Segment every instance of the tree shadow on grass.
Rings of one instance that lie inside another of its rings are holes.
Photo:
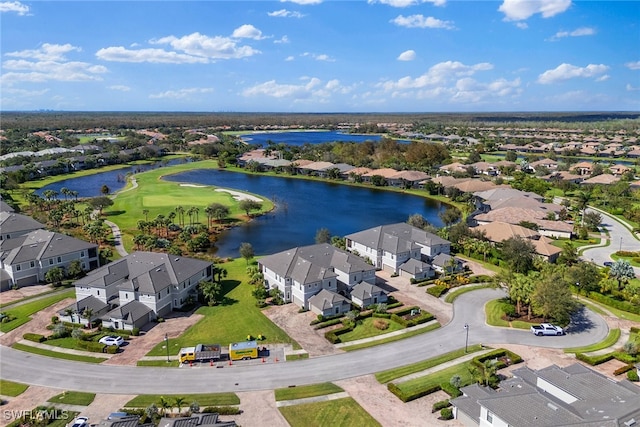
[[[224,295],[219,305],[226,306],[234,304],[238,302],[238,300],[229,297],[228,294],[238,286],[242,283],[238,280],[229,279],[221,281],[222,289],[222,294]]]
[[[113,216],[118,216],[123,214],[127,212],[124,210],[110,210],[112,211],[107,211],[103,212],[103,215],[108,217]]]

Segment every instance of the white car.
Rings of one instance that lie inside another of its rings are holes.
[[[89,426],[87,417],[77,417],[74,421],[71,427],[87,427]]]
[[[114,345],[119,347],[124,343],[124,339],[122,337],[118,336],[103,336],[99,341],[99,343],[110,346]]]

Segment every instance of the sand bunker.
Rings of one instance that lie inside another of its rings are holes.
[[[238,201],[247,200],[251,200],[256,202],[260,202],[264,201],[260,198],[251,195],[236,191],[225,189],[220,188],[215,190],[216,191],[222,192],[226,192],[232,195],[234,199]]]

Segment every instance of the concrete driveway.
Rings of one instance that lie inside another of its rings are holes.
[[[4,379],[30,384],[70,390],[104,393],[133,394],[194,393],[263,390],[352,378],[420,361],[463,347],[466,337],[464,325],[469,324],[469,344],[480,343],[510,343],[552,348],[574,347],[595,343],[604,339],[609,331],[604,319],[592,312],[586,310],[565,337],[535,337],[530,332],[486,326],[483,307],[487,301],[502,297],[505,292],[494,289],[482,289],[461,295],[455,302],[453,319],[447,325],[435,331],[396,342],[362,350],[285,363],[243,364],[239,362],[221,369],[206,366],[194,368],[142,368],[126,366],[109,366],[67,361],[22,352],[6,347],[0,347],[0,370]]]

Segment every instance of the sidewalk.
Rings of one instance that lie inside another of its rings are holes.
[[[335,348],[340,348],[352,346],[386,339],[387,338],[405,334],[411,331],[422,329],[439,322],[437,320],[433,320],[428,322],[415,326],[403,329],[385,334],[367,338],[335,344]]]
[[[466,362],[474,358],[488,353],[494,349],[488,349],[481,351],[472,353],[461,357],[438,365],[431,368],[426,369],[422,371],[411,374],[395,379],[391,382],[395,383],[399,383],[408,381],[417,378],[429,375],[433,373],[437,372],[458,364]]]
[[[311,403],[322,402],[350,397],[348,393],[344,392],[340,392],[327,395],[318,396],[306,398],[292,400],[282,401],[277,401],[276,404],[277,407],[291,406],[296,405]]]
[[[71,354],[75,355],[102,358],[106,358],[108,359],[116,355],[115,354],[101,353],[78,350],[64,348],[56,346],[48,345],[43,343],[39,343],[23,339],[17,343],[27,346],[60,353]]]

